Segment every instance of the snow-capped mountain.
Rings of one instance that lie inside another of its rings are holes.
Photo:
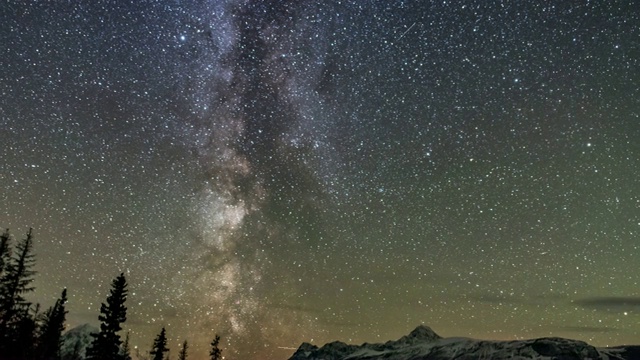
[[[640,346],[624,346],[612,348],[597,348],[581,341],[561,338],[546,338],[512,341],[488,341],[465,338],[442,338],[427,326],[419,326],[409,334],[395,341],[389,341],[383,344],[375,344],[349,345],[338,341],[327,344],[319,348],[309,343],[303,343],[289,360],[373,360],[377,359],[394,360],[435,360],[454,359],[458,360],[487,359],[497,360],[506,359],[571,360],[599,359],[606,360],[623,360],[640,359]]]
[[[98,333],[99,329],[89,324],[83,324],[69,330],[62,335],[61,358],[64,359],[74,360],[79,359],[84,359],[87,347],[90,345],[93,340],[91,333]]]

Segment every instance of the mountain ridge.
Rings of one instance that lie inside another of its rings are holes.
[[[338,341],[331,342],[320,347],[309,343],[303,343],[288,360],[375,360],[379,359],[392,360],[436,360],[455,359],[459,360],[486,359],[500,360],[505,359],[554,360],[582,360],[586,359],[601,360],[623,360],[640,359],[640,346],[595,347],[583,341],[556,337],[547,337],[534,339],[501,341],[497,340],[480,340],[460,337],[444,338],[440,336],[428,326],[420,325],[408,334],[397,340],[391,340],[384,343],[365,343],[361,345],[353,345]]]

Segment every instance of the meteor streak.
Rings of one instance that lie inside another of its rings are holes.
[[[414,22],[406,31],[402,33],[398,39],[395,41],[398,41],[408,33],[416,24],[416,22]]]

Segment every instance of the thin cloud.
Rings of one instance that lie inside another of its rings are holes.
[[[562,326],[564,327],[560,327],[557,329],[561,330],[578,333],[604,333],[616,331],[619,329],[612,327],[604,327],[584,326]]]
[[[581,307],[603,311],[618,312],[640,312],[640,297],[588,297],[572,301],[573,303]]]

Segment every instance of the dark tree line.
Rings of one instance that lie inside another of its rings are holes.
[[[35,257],[33,253],[33,232],[30,228],[25,237],[12,248],[12,237],[7,229],[0,236],[0,359],[36,359],[41,360],[58,359],[62,333],[67,312],[65,307],[67,300],[67,290],[63,290],[61,296],[52,307],[41,313],[39,304],[34,305],[26,300],[25,296],[34,290],[32,283],[36,273],[33,269],[35,262]]]
[[[165,360],[169,358],[164,355],[169,352],[167,345],[166,329],[163,327],[160,332],[156,337],[153,343],[152,350],[148,353],[152,356],[150,360]],[[222,360],[222,351],[219,346],[220,340],[220,336],[216,334],[214,339],[211,344],[210,355],[210,360]],[[182,345],[182,346],[178,355],[178,360],[186,360],[187,356],[188,342],[185,340]]]
[[[65,328],[67,295],[67,289],[63,289],[60,298],[44,312],[40,312],[40,305],[30,303],[24,296],[36,289],[32,285],[36,273],[33,269],[35,262],[33,251],[33,230],[29,230],[24,238],[12,247],[13,239],[8,229],[0,235],[0,360],[79,360],[78,351],[68,359],[63,359],[61,354],[62,336]],[[94,338],[86,351],[86,360],[132,360],[129,342],[129,332],[123,341],[120,336],[122,325],[126,320],[127,307],[125,305],[128,293],[126,277],[122,273],[112,281],[110,291],[105,303],[101,304],[99,317],[100,331],[90,335]],[[168,351],[166,330],[164,326],[155,339],[149,353],[153,360],[167,360]],[[220,337],[216,335],[211,344],[210,360],[221,360]],[[184,341],[178,355],[178,360],[187,360],[188,342]]]

